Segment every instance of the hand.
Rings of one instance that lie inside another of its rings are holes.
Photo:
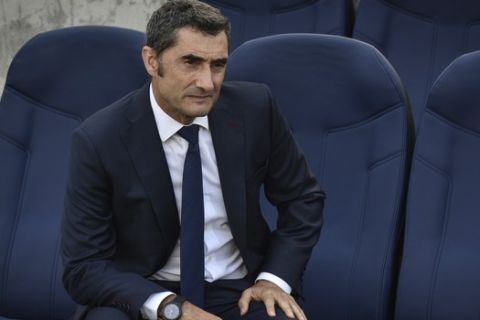
[[[182,316],[179,320],[222,320],[222,319],[210,313],[209,313],[187,301],[183,303],[182,308]]]
[[[252,299],[258,301],[262,301],[265,305],[268,315],[272,317],[275,316],[275,305],[277,304],[285,313],[287,317],[300,320],[307,320],[307,319],[303,311],[292,296],[286,293],[279,287],[275,284],[266,280],[259,280],[254,285],[243,292],[238,304],[242,316],[248,312],[249,305]]]

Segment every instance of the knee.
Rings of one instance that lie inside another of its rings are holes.
[[[110,307],[99,307],[89,310],[84,320],[106,320],[104,319],[113,320],[129,320],[129,318],[127,314],[120,310],[116,308]]]

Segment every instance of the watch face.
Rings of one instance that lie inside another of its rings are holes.
[[[166,319],[170,319],[175,320],[173,319],[178,319],[180,315],[180,310],[178,305],[174,304],[167,304],[164,309],[164,316]]]

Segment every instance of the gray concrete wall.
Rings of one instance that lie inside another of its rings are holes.
[[[0,95],[3,89],[8,67],[15,54],[25,42],[38,33],[69,26],[86,25],[107,25],[124,27],[143,31],[151,13],[167,0],[0,0]],[[354,0],[356,4],[360,0]]]
[[[14,55],[26,41],[38,33],[69,26],[88,25],[109,25],[129,28],[143,31],[151,13],[161,5],[166,0],[0,0],[0,96],[3,89],[8,67]]]

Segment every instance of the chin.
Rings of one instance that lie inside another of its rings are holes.
[[[189,108],[191,112],[190,111],[190,116],[193,117],[200,117],[208,115],[208,114],[211,110],[213,106],[209,104],[210,105],[197,105],[191,108]]]

